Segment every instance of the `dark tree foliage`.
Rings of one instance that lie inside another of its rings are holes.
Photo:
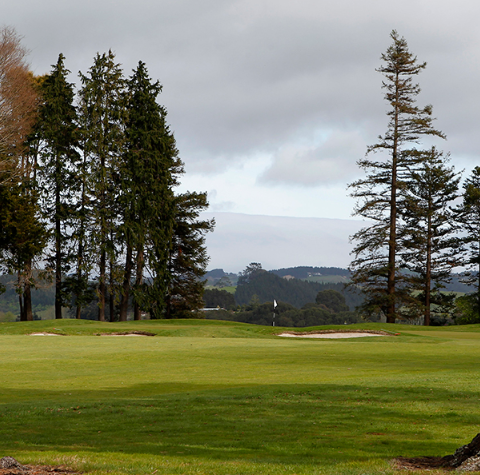
[[[108,267],[112,278],[116,262],[116,250],[115,242],[117,227],[118,171],[120,158],[125,144],[124,128],[125,116],[125,81],[119,64],[115,63],[115,56],[111,51],[107,54],[96,54],[93,65],[86,75],[80,74],[81,82],[79,112],[83,146],[88,168],[88,191],[91,209],[89,224],[91,241],[90,252],[96,251],[96,258],[98,278],[99,312],[99,320],[105,321]]]
[[[354,323],[358,322],[358,316],[352,312],[342,312],[336,313],[328,310],[323,306],[316,305],[312,303],[304,306],[301,310],[287,303],[279,301],[275,311],[275,326],[288,327],[308,327],[322,325],[328,325],[350,323]],[[272,302],[256,305],[247,305],[243,311],[235,312],[206,312],[206,318],[213,319],[221,319],[260,325],[273,326],[273,307]]]
[[[214,288],[212,289],[205,289],[203,294],[204,306],[206,308],[217,308],[217,307],[229,310],[233,310],[236,306],[234,295],[228,291]]]
[[[62,307],[70,305],[70,297],[64,277],[71,270],[74,253],[71,231],[76,224],[74,219],[76,194],[79,188],[75,170],[79,159],[78,146],[78,130],[76,109],[73,104],[74,98],[73,85],[67,82],[68,71],[64,65],[64,57],[60,54],[57,62],[50,73],[43,81],[40,88],[41,100],[35,134],[40,160],[37,174],[42,202],[42,213],[50,230],[51,244],[48,249],[47,260],[54,272],[56,293],[55,304],[55,318],[62,319]]]
[[[199,213],[208,207],[206,194],[189,192],[175,197],[175,219],[172,246],[169,258],[168,270],[170,275],[170,283],[167,296],[166,317],[171,318],[186,317],[191,316],[191,312],[202,308],[204,304],[203,300],[204,284],[203,278],[208,261],[205,244],[205,234],[213,229],[215,222],[211,220],[199,220]]]
[[[400,192],[403,188],[405,177],[416,161],[415,146],[422,136],[434,136],[443,137],[442,133],[433,127],[432,109],[430,105],[420,109],[415,102],[420,90],[419,86],[413,83],[413,78],[426,67],[426,63],[418,63],[416,57],[409,51],[407,43],[404,38],[399,37],[396,31],[391,31],[392,44],[380,58],[385,62],[378,70],[385,78],[382,87],[386,90],[385,98],[391,108],[387,113],[389,120],[386,134],[379,137],[379,141],[368,148],[366,157],[358,162],[359,167],[365,171],[368,176],[351,184],[351,196],[358,200],[353,213],[374,223],[358,232],[352,237],[355,242],[354,259],[350,266],[353,284],[364,291],[366,298],[362,309],[370,314],[380,312],[386,315],[387,322],[394,323],[398,313],[408,295],[408,289],[403,284],[397,258],[400,247],[397,232],[400,217],[398,211],[402,206]],[[374,160],[369,157],[373,153],[384,153],[380,160]]]
[[[235,299],[239,305],[244,305],[249,303],[254,295],[258,296],[261,303],[276,300],[281,300],[290,304],[296,307],[300,307],[309,302],[314,302],[318,290],[316,284],[299,280],[287,280],[265,271],[258,271],[255,276],[250,276],[248,282],[241,282],[240,279],[235,292]]]
[[[352,310],[361,304],[363,297],[356,294],[354,289],[344,289],[344,284],[324,284],[294,279],[287,280],[276,275],[262,270],[253,277],[251,277],[247,283],[242,283],[237,286],[235,294],[235,299],[238,305],[247,305],[255,294],[258,298],[260,303],[276,300],[280,300],[299,308],[309,303],[314,302],[319,291],[333,289],[342,293],[347,300],[347,303]]]
[[[80,74],[81,82],[77,110],[73,105],[74,95],[73,86],[67,82],[67,72],[62,54],[50,75],[35,80],[42,95],[38,118],[34,131],[25,142],[28,121],[22,122],[18,118],[16,136],[23,140],[10,143],[12,148],[0,148],[0,265],[4,271],[17,273],[17,290],[25,299],[20,301],[22,319],[32,319],[30,294],[34,275],[34,262],[44,247],[46,236],[41,222],[37,196],[40,191],[43,218],[50,230],[50,247],[43,257],[55,272],[56,318],[61,318],[62,307],[76,305],[76,317],[81,318],[83,308],[91,314],[91,309],[97,306],[99,320],[126,319],[133,297],[134,319],[140,319],[141,311],[148,312],[151,318],[175,318],[189,316],[203,305],[204,276],[208,259],[205,244],[205,234],[213,229],[214,221],[200,219],[200,212],[208,207],[206,193],[186,193],[175,196],[174,189],[183,170],[173,134],[166,123],[166,110],[156,102],[162,86],[150,78],[144,63],[140,62],[130,79],[126,81],[113,53],[95,56],[93,65],[86,75]],[[0,79],[2,72],[2,46],[0,37]],[[27,77],[33,91],[33,77]],[[0,99],[5,92],[0,83]]]
[[[335,313],[342,312],[350,310],[349,309],[344,296],[339,292],[332,289],[319,291],[317,295],[315,301],[317,305],[324,305],[326,308]]]
[[[35,280],[35,287],[31,290],[32,298],[32,312],[34,313],[42,311],[54,305],[55,297],[55,289],[48,280],[44,280],[39,276],[39,272],[35,272],[34,278]],[[5,292],[0,299],[0,312],[11,312],[18,315],[18,295],[16,288],[17,277],[11,273],[6,275],[0,276],[0,287],[2,284],[5,288]]]
[[[240,272],[238,280],[238,285],[241,285],[249,283],[259,275],[266,273],[267,271],[263,269],[261,263],[252,262],[248,265],[244,271]]]
[[[452,167],[447,167],[448,158],[434,148],[422,153],[420,162],[405,181],[406,185],[402,193],[404,197],[404,205],[401,211],[403,221],[398,233],[403,245],[400,254],[404,267],[410,271],[407,277],[410,291],[410,301],[405,312],[415,317],[423,315],[425,325],[430,325],[432,313],[446,316],[452,311],[454,295],[442,292],[451,278],[452,269],[460,264],[455,237],[456,230],[453,213],[450,206],[457,197],[459,178]]]
[[[40,255],[45,245],[46,239],[45,227],[40,223],[38,202],[35,191],[31,187],[31,182],[24,180],[10,184],[6,180],[0,187],[0,201],[2,208],[0,215],[0,270],[4,273],[17,273],[16,291],[18,295],[20,307],[20,320],[25,321],[33,320],[31,289],[35,284],[32,262]],[[3,291],[4,286],[0,285]]]
[[[455,219],[465,234],[459,239],[460,244],[463,248],[462,257],[462,265],[468,269],[463,275],[462,281],[471,286],[475,289],[476,303],[472,308],[476,309],[480,309],[480,166],[476,166],[473,170],[471,174],[465,181],[463,187],[462,202],[455,208]]]
[[[175,215],[181,199],[176,200],[172,189],[177,183],[178,175],[183,172],[183,164],[178,157],[175,140],[166,122],[166,110],[156,102],[162,88],[158,81],[152,82],[144,63],[140,62],[128,82],[126,137],[127,150],[122,164],[121,175],[121,184],[122,194],[120,199],[123,221],[120,227],[126,247],[126,256],[121,319],[126,319],[125,302],[128,298],[130,281],[135,259],[135,282],[133,290],[135,304],[135,319],[139,318],[140,309],[149,310],[151,318],[164,318],[172,276],[169,271],[169,264],[172,252],[175,229]],[[144,272],[150,272],[148,284],[144,278]]]
[[[34,283],[34,261],[39,255],[45,243],[45,232],[39,221],[38,197],[35,187],[35,165],[28,152],[27,138],[35,121],[38,103],[38,96],[35,89],[33,77],[25,60],[27,52],[21,44],[21,38],[12,27],[3,27],[0,31],[0,266],[3,272],[15,272],[17,276],[17,289],[22,320],[33,320],[31,290]],[[4,289],[0,284],[0,293]]]
[[[319,292],[325,290],[334,290],[342,294],[344,297],[349,310],[353,311],[358,308],[362,306],[364,299],[363,293],[356,291],[356,289],[348,286],[342,283],[317,283],[317,288]]]
[[[477,293],[476,292],[457,297],[455,301],[455,311],[454,315],[455,323],[459,325],[470,324],[475,324],[480,323],[480,310]]]

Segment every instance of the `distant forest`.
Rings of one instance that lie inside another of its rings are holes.
[[[346,269],[335,267],[316,267],[308,266],[285,268],[268,271],[262,269],[260,264],[252,263],[247,269],[239,274],[227,274],[221,269],[214,269],[206,274],[209,284],[216,284],[215,288],[206,288],[204,295],[205,307],[210,308],[220,308],[228,311],[207,312],[207,318],[232,320],[258,324],[273,324],[273,301],[277,303],[276,311],[277,325],[297,327],[318,325],[352,323],[362,320],[357,309],[363,305],[364,295],[353,287],[346,287],[351,273]],[[453,274],[451,282],[447,284],[445,290],[450,292],[469,293],[473,289],[461,282],[463,275]],[[340,307],[332,305],[324,299],[326,295],[340,299],[342,305]],[[432,325],[441,325],[450,321],[446,315],[432,320]],[[315,282],[308,280],[316,276],[327,277],[326,282]],[[337,277],[342,277],[344,282],[335,281]],[[369,316],[369,320],[375,320],[380,317]],[[228,287],[234,280],[238,285]]]

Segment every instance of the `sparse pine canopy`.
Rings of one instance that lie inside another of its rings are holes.
[[[449,157],[433,148],[424,152],[419,163],[412,171],[410,177],[405,180],[406,185],[402,192],[404,198],[401,212],[402,220],[399,230],[399,238],[401,245],[399,252],[403,268],[408,270],[408,288],[410,292],[410,301],[405,311],[413,316],[424,315],[424,325],[430,325],[432,313],[437,315],[438,320],[444,320],[452,309],[454,295],[442,292],[446,283],[450,282],[452,268],[460,264],[457,241],[454,237],[456,232],[456,224],[451,206],[457,197],[460,178],[453,168],[448,166]]]
[[[351,266],[353,285],[358,286],[366,295],[364,310],[368,313],[381,313],[386,316],[387,322],[394,323],[398,313],[408,295],[408,290],[402,281],[397,258],[399,247],[398,227],[402,198],[400,193],[410,172],[422,160],[416,148],[423,136],[435,136],[444,138],[443,134],[433,126],[432,109],[430,105],[420,109],[416,104],[416,99],[420,91],[418,84],[414,83],[414,79],[425,67],[427,63],[419,63],[416,57],[409,50],[406,40],[400,37],[396,31],[391,31],[392,44],[381,57],[384,63],[378,70],[384,77],[382,88],[386,90],[385,98],[389,105],[387,130],[384,135],[380,135],[376,144],[368,147],[366,157],[358,162],[359,167],[365,171],[366,177],[349,185],[351,196],[357,199],[354,214],[370,220],[372,224],[356,233],[352,238],[355,244]],[[381,155],[375,161],[372,157],[372,153]]]
[[[471,174],[466,180],[463,186],[462,202],[456,207],[455,212],[456,221],[464,232],[463,236],[459,240],[462,250],[462,264],[467,269],[464,276],[464,281],[469,284],[474,286],[476,290],[475,305],[477,313],[480,308],[480,167],[478,166],[473,169]]]

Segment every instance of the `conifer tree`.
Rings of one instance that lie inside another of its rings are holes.
[[[170,283],[167,298],[166,318],[190,317],[192,311],[202,308],[204,304],[203,299],[204,283],[201,278],[205,275],[208,258],[205,245],[205,234],[213,229],[215,223],[214,220],[199,220],[199,213],[208,207],[206,194],[189,192],[175,197],[175,220],[173,242],[169,258]]]
[[[480,166],[476,166],[463,185],[462,202],[455,209],[455,217],[464,234],[459,240],[462,247],[462,264],[467,269],[464,276],[464,282],[475,287],[476,303],[475,308],[480,310]]]
[[[403,284],[397,261],[398,247],[397,229],[399,220],[398,210],[401,205],[399,193],[403,186],[405,175],[415,162],[416,154],[411,152],[419,142],[420,138],[427,135],[443,137],[442,133],[433,127],[432,109],[430,105],[420,109],[416,104],[416,98],[420,91],[419,85],[413,83],[413,78],[426,67],[426,63],[418,63],[417,59],[409,50],[406,40],[398,35],[396,31],[392,31],[391,36],[393,43],[381,57],[384,63],[377,71],[384,75],[383,87],[386,91],[385,98],[389,104],[387,133],[379,137],[379,142],[367,148],[367,156],[358,162],[359,167],[365,171],[368,176],[350,184],[351,196],[357,199],[354,214],[372,221],[373,224],[357,232],[352,238],[355,242],[354,259],[350,267],[352,274],[352,285],[361,288],[366,295],[364,309],[369,313],[380,312],[386,315],[387,322],[394,324],[398,309],[403,305],[403,297],[408,298],[408,291]],[[379,160],[370,159],[371,153],[382,153]]]
[[[98,278],[99,320],[106,320],[105,316],[108,273],[108,265],[111,277],[116,265],[116,252],[115,244],[117,229],[116,217],[117,213],[116,205],[119,180],[118,169],[125,140],[124,133],[125,111],[125,82],[121,68],[115,61],[114,55],[110,50],[108,54],[97,55],[87,75],[80,74],[82,85],[80,92],[79,117],[82,133],[82,143],[86,157],[89,178],[87,185],[91,209],[90,236],[95,245],[91,249],[97,248]],[[113,295],[112,287],[109,295]]]
[[[55,275],[55,319],[62,319],[62,307],[70,304],[70,293],[66,287],[65,277],[72,267],[73,252],[71,231],[76,223],[74,223],[76,194],[80,190],[76,174],[76,169],[79,158],[77,120],[76,110],[73,103],[74,99],[73,84],[68,83],[67,78],[69,73],[64,64],[64,56],[60,54],[57,63],[42,83],[41,90],[42,104],[39,110],[37,129],[38,139],[40,143],[40,162],[38,177],[42,198],[42,212],[52,232],[52,247],[47,258]]]
[[[420,154],[419,163],[405,182],[403,206],[401,210],[402,222],[399,232],[399,239],[402,244],[400,254],[404,267],[410,271],[408,276],[410,301],[408,310],[413,317],[424,314],[424,325],[430,325],[432,312],[445,315],[452,309],[453,296],[440,292],[451,279],[452,269],[459,264],[458,249],[455,238],[456,228],[451,204],[457,197],[458,186],[460,178],[453,168],[447,166],[448,158],[433,147]]]
[[[120,230],[126,247],[125,253],[126,257],[120,320],[126,319],[126,311],[133,271],[135,271],[135,282],[133,290],[135,305],[135,319],[140,318],[140,309],[149,310],[152,318],[163,318],[165,308],[165,299],[170,279],[168,268],[168,260],[171,247],[174,227],[175,208],[173,188],[176,184],[178,174],[183,173],[183,165],[178,156],[174,138],[166,123],[166,110],[157,103],[157,98],[162,89],[158,81],[153,83],[143,62],[139,63],[128,83],[128,92],[126,132],[127,147],[122,166],[121,175],[122,184],[120,201],[123,220]],[[145,272],[149,273],[148,284],[144,279]]]

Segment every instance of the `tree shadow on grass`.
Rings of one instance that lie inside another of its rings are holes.
[[[424,387],[405,388],[326,384],[310,385],[256,385],[231,388],[171,383],[167,385],[146,384],[113,390],[64,392],[1,390],[1,400],[0,409],[0,452],[7,454],[11,451],[56,451],[64,454],[114,452],[135,455],[159,455],[225,461],[239,460],[272,463],[335,465],[340,462],[361,461],[399,457],[442,456],[451,453],[475,435],[480,422],[479,391],[454,391]]]

